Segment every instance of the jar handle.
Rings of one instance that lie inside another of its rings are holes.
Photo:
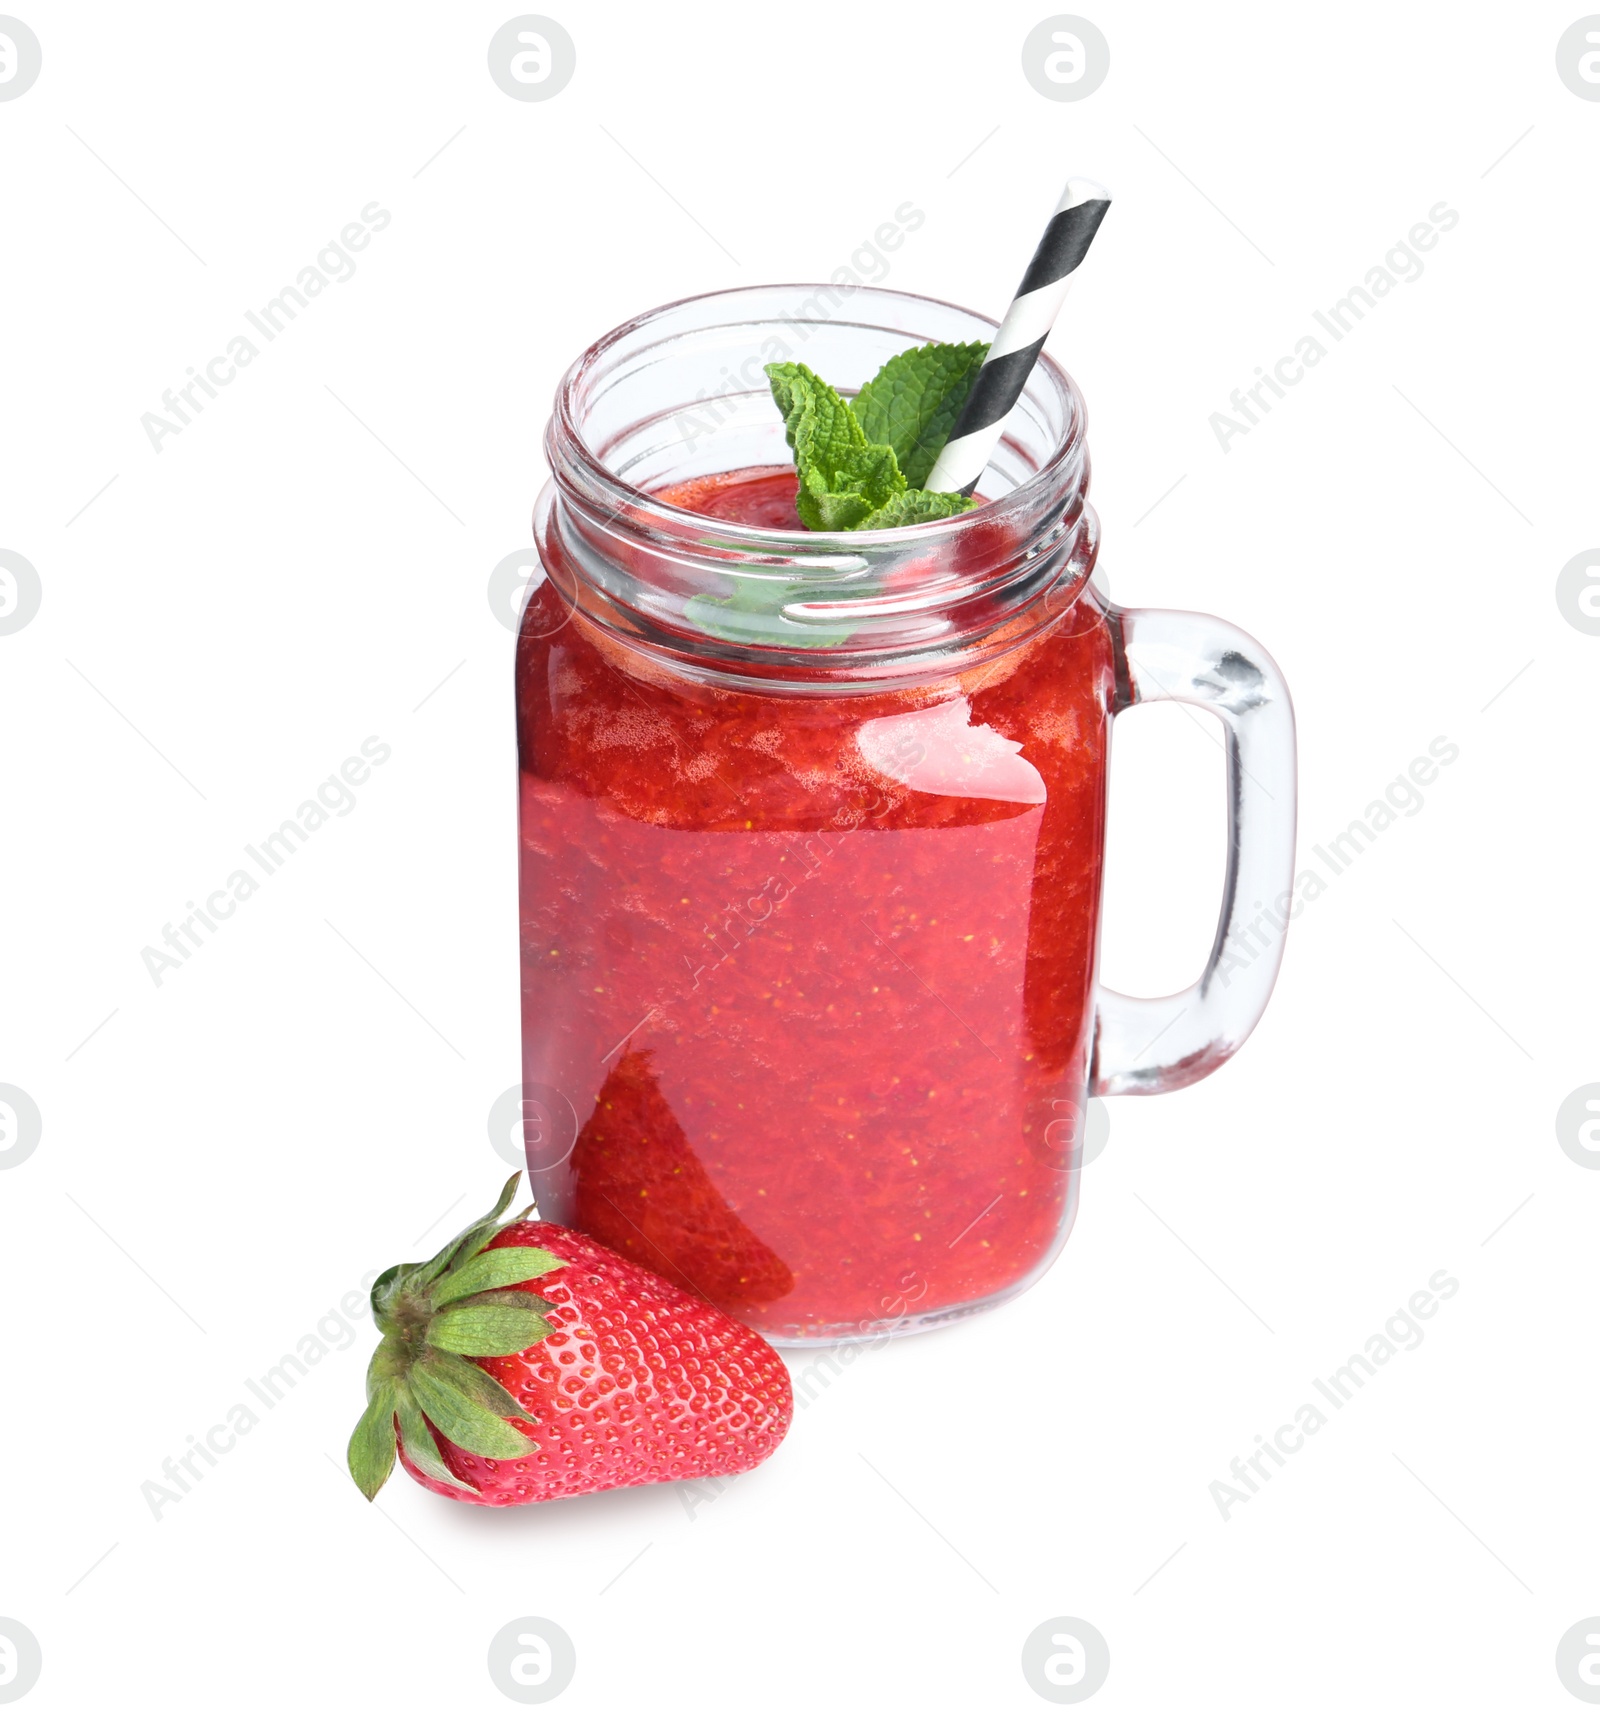
[[[1171,700],[1203,706],[1220,716],[1224,732],[1228,810],[1227,864],[1217,934],[1204,971],[1195,985],[1171,997],[1143,1000],[1098,987],[1090,1091],[1096,1095],[1151,1094],[1182,1088],[1213,1072],[1241,1046],[1262,1014],[1278,971],[1293,875],[1295,834],[1295,725],[1288,690],[1273,659],[1248,634],[1210,615],[1167,610],[1122,610],[1112,606],[1108,614],[1117,653],[1114,714],[1136,703]]]

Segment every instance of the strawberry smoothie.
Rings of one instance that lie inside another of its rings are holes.
[[[730,690],[645,656],[570,608],[550,578],[531,595],[517,649],[524,1084],[549,1132],[545,1159],[530,1133],[530,1160],[544,1218],[578,1227],[782,1340],[810,1341],[951,1317],[1018,1292],[1047,1265],[1065,1238],[1076,1197],[1070,1160],[1084,1105],[1104,828],[1112,647],[1103,609],[1088,586],[1050,628],[977,668],[894,691]],[[657,492],[657,500],[710,517],[794,531],[795,471],[763,468],[692,480]]]

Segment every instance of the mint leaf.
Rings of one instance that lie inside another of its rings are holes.
[[[868,442],[891,445],[908,485],[914,489],[923,485],[952,429],[988,351],[986,342],[935,343],[907,350],[889,359],[849,404]]]
[[[775,401],[785,420],[786,436],[793,451],[800,480],[795,506],[803,523],[812,530],[848,531],[907,487],[892,446],[870,443],[858,419],[841,396],[804,364],[782,363],[765,366]]]
[[[856,529],[873,530],[896,528],[954,517],[977,505],[976,500],[956,493],[936,492],[919,489],[909,489],[894,497],[886,504],[864,518]]]
[[[960,412],[989,347],[984,343],[933,343],[898,354],[849,403],[804,364],[778,362],[764,367],[795,458],[798,477],[796,509],[803,524],[813,531],[886,529],[952,517],[975,505],[963,496],[921,489]],[[778,616],[770,591],[755,581],[738,583],[733,598],[691,600],[700,613],[691,617],[721,638],[770,639],[795,627]],[[705,611],[711,604],[724,611],[721,627]]]
[[[816,391],[824,391],[828,388],[806,365],[787,363],[771,363],[764,367],[774,400],[785,421],[786,437],[790,449],[798,454],[798,442],[801,420],[806,407],[813,402]]]
[[[867,515],[886,504],[905,490],[905,481],[898,468],[893,450],[886,446],[869,444],[844,451],[831,472],[824,473],[814,466],[800,468],[801,484],[795,505],[803,521],[813,530],[843,531],[857,528]]]
[[[859,494],[807,488],[806,474],[802,469],[800,486],[796,498],[796,509],[807,529],[819,531],[845,531],[857,527],[873,509],[873,504]]]
[[[834,389],[803,364],[777,363],[764,367],[775,399],[785,420],[786,437],[799,465],[814,466],[819,472],[830,475],[837,472],[853,451],[866,447],[866,438],[846,403]]]

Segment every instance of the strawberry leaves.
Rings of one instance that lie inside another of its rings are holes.
[[[552,1254],[541,1248],[508,1247],[479,1254],[462,1267],[447,1274],[435,1287],[436,1300],[441,1303],[539,1278],[563,1264]]]
[[[423,1366],[441,1389],[454,1390],[479,1407],[488,1410],[498,1417],[526,1419],[526,1412],[513,1395],[494,1377],[456,1355],[441,1351],[427,1359]]]
[[[486,1305],[447,1308],[433,1317],[426,1329],[426,1342],[435,1348],[465,1356],[497,1356],[516,1353],[549,1336],[552,1329],[538,1312],[522,1308]]]
[[[396,1457],[395,1415],[397,1390],[393,1382],[385,1381],[374,1391],[349,1443],[346,1462],[357,1485],[370,1502],[390,1477]]]
[[[433,1430],[463,1449],[494,1460],[524,1458],[537,1447],[508,1420],[526,1414],[499,1382],[464,1357],[516,1355],[550,1336],[553,1329],[545,1317],[554,1304],[519,1286],[558,1270],[566,1263],[544,1248],[489,1248],[521,1178],[512,1176],[491,1212],[463,1231],[429,1261],[392,1267],[375,1281],[372,1293],[373,1318],[383,1336],[368,1371],[368,1404],[352,1436],[346,1456],[351,1475],[369,1501],[389,1479],[399,1448],[418,1471],[435,1481],[471,1493],[478,1491],[449,1471]]]
[[[390,1269],[400,1273],[419,1269],[425,1279],[432,1280],[444,1272],[452,1262],[459,1265],[479,1251],[494,1234],[504,1213],[508,1210],[520,1181],[520,1171],[507,1180],[493,1209],[482,1218],[463,1230],[421,1269],[403,1267]]]
[[[481,1456],[498,1459],[527,1457],[535,1448],[534,1443],[494,1413],[471,1399],[438,1374],[429,1362],[423,1360],[414,1370],[409,1384],[419,1406],[445,1437],[458,1445]]]
[[[425,1475],[446,1485],[476,1492],[476,1488],[458,1478],[448,1468],[430,1428],[410,1391],[400,1394],[396,1407],[400,1433],[408,1458]]]

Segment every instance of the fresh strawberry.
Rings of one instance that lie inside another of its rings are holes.
[[[794,1289],[793,1273],[728,1204],[695,1153],[660,1089],[648,1050],[625,1053],[602,1085],[592,1114],[577,1139],[572,1155],[577,1221],[586,1232],[679,1285],[726,1307],[759,1309],[782,1299]]]
[[[352,1477],[370,1500],[389,1478],[396,1454],[413,1478],[437,1493],[483,1505],[513,1505],[623,1486],[736,1473],[756,1466],[778,1446],[793,1416],[792,1390],[784,1362],[762,1338],[698,1297],[580,1233],[524,1217],[501,1225],[520,1178],[513,1176],[494,1210],[425,1263],[393,1266],[372,1287],[373,1315],[383,1337],[368,1372],[368,1406],[351,1439],[348,1457]]]

